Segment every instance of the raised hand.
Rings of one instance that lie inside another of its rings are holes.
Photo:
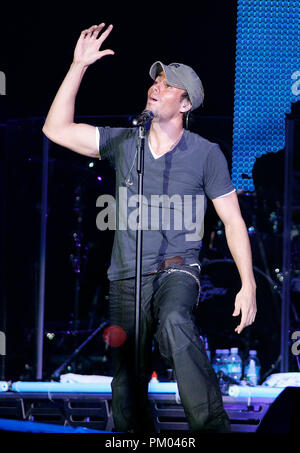
[[[99,60],[104,56],[109,55],[114,55],[114,51],[110,49],[100,50],[101,46],[112,30],[113,26],[109,25],[104,32],[105,23],[100,23],[102,24],[92,26],[88,29],[82,31],[76,45],[74,52],[74,57],[73,62],[82,64],[84,66],[88,66]]]

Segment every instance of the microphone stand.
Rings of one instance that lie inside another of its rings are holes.
[[[140,363],[140,337],[141,315],[141,289],[142,267],[142,205],[143,187],[144,165],[144,153],[145,129],[143,125],[139,125],[139,133],[137,147],[137,164],[138,186],[138,219],[136,235],[136,270],[135,293],[135,385],[137,401],[136,401],[137,405],[141,401],[139,395],[139,385]],[[135,420],[138,425],[138,413]]]
[[[135,403],[136,411],[139,404],[142,400],[139,394],[140,351],[140,337],[141,315],[141,289],[142,267],[142,207],[143,187],[144,165],[144,155],[145,133],[145,125],[153,119],[153,113],[146,111],[146,115],[141,115],[138,121],[134,120],[133,124],[139,126],[137,146],[137,160],[138,190],[138,217],[136,237],[136,270],[135,293],[135,371],[135,376],[136,404]],[[137,426],[140,426],[141,422],[138,411],[136,412],[136,422]]]
[[[88,338],[86,338],[82,344],[78,347],[76,349],[56,370],[52,373],[51,378],[55,379],[59,378],[61,373],[72,360],[78,356],[78,355],[81,351],[98,333],[101,330],[107,325],[107,321],[104,321],[90,334]]]

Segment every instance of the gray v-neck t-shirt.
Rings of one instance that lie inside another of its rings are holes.
[[[235,190],[231,180],[226,159],[219,146],[188,130],[184,130],[182,137],[174,149],[159,157],[149,147],[147,131],[145,137],[142,212],[142,273],[146,274],[158,270],[165,258],[181,256],[185,265],[199,263],[199,255],[204,226],[204,216],[208,197],[212,199],[228,194]],[[114,241],[110,265],[108,271],[108,277],[111,281],[135,276],[136,256],[136,236],[138,213],[138,177],[136,163],[136,152],[138,140],[138,128],[122,128],[100,127],[98,129],[100,159],[109,159],[116,172],[116,177]]]

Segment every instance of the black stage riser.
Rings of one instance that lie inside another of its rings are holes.
[[[0,418],[4,418],[25,421],[54,424],[75,427],[82,427],[112,432],[114,428],[111,405],[111,394],[63,393],[12,393],[8,392],[0,394]],[[260,426],[263,419],[272,405],[274,399],[264,398],[251,398],[250,402],[245,398],[223,397],[224,406],[230,420],[232,432],[256,432]],[[173,431],[189,432],[189,429],[182,405],[176,401],[176,397],[169,394],[150,394],[149,399],[156,427],[157,433],[167,433]]]

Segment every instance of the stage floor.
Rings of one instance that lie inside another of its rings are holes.
[[[0,393],[0,419],[27,421],[74,427],[78,427],[109,432],[114,432],[114,426],[111,405],[111,394],[106,383],[101,391],[93,391],[93,386],[89,386],[90,391],[78,391],[81,386],[77,387],[77,391],[72,391],[72,384],[69,391],[53,391],[50,386],[57,383],[49,383],[48,390],[46,386],[38,387],[38,385],[47,383],[36,383],[38,391],[30,390],[34,383],[30,383],[28,391],[16,391],[10,390]],[[156,428],[158,433],[167,433],[173,431],[189,432],[189,429],[178,393],[174,390],[174,383],[172,389],[159,385],[153,388],[149,393],[149,399],[152,410]],[[230,419],[232,432],[255,432],[274,400],[274,397],[239,397],[223,396],[224,407]]]

